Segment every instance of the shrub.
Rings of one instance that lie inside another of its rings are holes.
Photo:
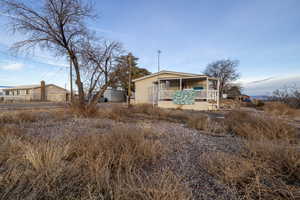
[[[209,173],[216,177],[230,187],[235,187],[243,198],[248,199],[288,199],[292,200],[300,198],[300,185],[299,187],[300,179],[300,151],[288,143],[279,143],[272,141],[265,141],[252,141],[246,145],[245,151],[240,154],[235,155],[227,153],[212,153],[204,156],[205,166]]]
[[[69,105],[69,113],[75,116],[80,117],[94,117],[98,116],[99,112],[97,105],[87,105],[83,106],[83,107],[79,105],[80,104],[76,101]]]
[[[258,140],[262,138],[275,139],[294,140],[296,136],[296,131],[294,127],[286,123],[284,120],[272,117],[267,116],[262,114],[255,114],[242,111],[235,110],[230,112],[225,115],[225,123],[227,131],[242,137],[249,139],[254,139]]]
[[[22,150],[24,153],[24,157],[31,165],[34,169],[40,172],[50,170],[57,167],[62,164],[63,159],[68,155],[69,145],[67,144],[61,144],[55,141],[42,141],[37,139],[35,142],[26,144],[23,146]]]
[[[36,138],[24,135],[19,137],[18,130],[7,128],[0,128],[0,199],[7,199],[106,199],[126,199],[181,200],[190,198],[190,192],[186,186],[181,183],[181,178],[167,169],[163,169],[159,171],[155,170],[155,166],[160,165],[160,161],[167,152],[167,147],[162,145],[159,140],[156,139],[155,134],[148,129],[139,128],[133,125],[128,126],[124,126],[114,128],[106,133],[87,135],[77,135],[75,136],[67,135],[49,139]]]
[[[209,124],[209,120],[208,116],[204,115],[193,115],[189,117],[187,123],[188,127],[193,128],[199,130],[207,130],[209,125],[207,124]]]
[[[286,116],[284,115],[291,116],[299,116],[300,112],[298,109],[294,109],[287,105],[287,104],[279,102],[267,102],[263,108],[264,111],[273,115],[280,116]]]
[[[19,159],[18,153],[20,150],[22,145],[20,145],[20,142],[22,137],[21,130],[15,127],[2,126],[4,127],[0,127],[0,167],[5,164],[8,160],[15,161],[18,159]]]
[[[284,142],[276,141],[262,140],[260,141],[251,141],[247,142],[246,147],[246,152],[245,154],[249,157],[253,159],[257,162],[265,163],[275,176],[278,177],[291,184],[300,184],[300,150],[297,146]]]
[[[38,120],[39,118],[36,113],[28,111],[17,111],[15,112],[5,112],[0,114],[0,124],[18,123],[27,122],[34,122]]]

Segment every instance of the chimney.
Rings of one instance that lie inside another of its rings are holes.
[[[46,92],[45,81],[42,80],[41,83],[41,101],[46,101]]]

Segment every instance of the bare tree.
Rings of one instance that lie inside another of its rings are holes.
[[[10,23],[14,31],[21,33],[26,39],[17,43],[12,47],[16,49],[37,47],[44,48],[51,50],[57,54],[65,56],[70,58],[74,67],[76,75],[76,84],[78,88],[79,98],[79,105],[84,106],[85,105],[83,85],[81,79],[81,68],[79,60],[79,47],[83,40],[92,37],[84,23],[86,19],[94,17],[92,14],[92,6],[80,0],[44,0],[34,5],[37,7],[32,7],[28,4],[24,3],[19,0],[0,0],[1,5],[0,6],[1,10],[11,16],[11,21]]]
[[[242,89],[243,89],[241,85],[237,84],[227,84],[224,90],[224,93],[225,91],[227,95],[228,93],[228,98],[230,98],[234,99],[242,94]]]
[[[273,92],[273,96],[269,98],[271,99],[269,100],[278,101],[279,101],[288,105],[293,108],[295,108],[299,109],[300,107],[300,92],[299,88],[295,85],[296,86],[289,86],[291,87],[285,86],[282,89],[278,89]]]
[[[237,80],[240,76],[240,75],[237,71],[237,66],[239,65],[239,61],[235,60],[225,59],[221,60],[219,60],[211,63],[207,66],[204,72],[206,75],[219,78],[220,82],[220,94],[222,95],[224,92],[228,84],[233,81]]]
[[[117,59],[121,54],[123,52],[121,44],[117,42],[104,40],[99,42],[91,41],[87,41],[83,43],[81,47],[80,56],[84,66],[82,74],[84,79],[84,87],[86,91],[87,97],[88,102],[93,105],[97,102],[97,101],[103,94],[107,88],[107,87],[113,85],[117,81],[116,76],[116,71]]]

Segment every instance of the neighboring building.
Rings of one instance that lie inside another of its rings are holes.
[[[118,88],[109,88],[107,89],[106,89],[103,95],[104,98],[109,102],[124,102],[126,100],[125,96],[126,97],[125,91]]]
[[[29,85],[19,86],[8,88],[3,88],[4,96],[3,94],[4,101],[46,101],[61,102],[68,101],[69,97],[69,92],[65,89],[53,84],[47,84],[47,86],[43,80],[40,85]]]
[[[237,95],[236,99],[242,102],[251,102],[251,100],[250,96],[243,94],[242,94],[238,96]]]
[[[161,71],[158,73],[156,73],[133,80],[135,84],[135,93],[134,102],[138,104],[146,103],[155,104],[159,107],[168,108],[177,108],[199,110],[215,110],[219,108],[219,82],[217,78],[211,77],[204,75],[197,74],[176,72],[170,71]]]
[[[3,89],[10,88],[9,86],[0,86],[0,102],[4,100],[4,99],[5,91],[4,93]]]
[[[0,86],[0,97],[4,96],[4,92],[3,89],[11,88],[8,86]]]

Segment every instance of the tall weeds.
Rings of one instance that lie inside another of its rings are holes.
[[[265,115],[260,113],[259,114],[247,113],[249,112],[235,110],[230,112],[226,114],[225,119],[225,125],[228,132],[232,133],[245,138],[250,139],[254,139],[258,140],[263,138],[272,139],[294,140],[296,136],[296,129],[290,125],[282,119]]]
[[[241,151],[234,154],[230,153],[211,153],[203,156],[207,171],[224,183],[231,187],[237,188],[237,190],[244,199],[285,199],[294,200],[300,198],[300,149],[298,145],[298,141],[295,128],[280,119],[272,117],[239,111],[233,111],[227,114],[225,122],[228,131],[245,139],[244,143],[244,147]]]
[[[45,140],[24,135],[20,136],[17,130],[6,128],[0,130],[0,150],[6,150],[0,153],[0,199],[102,199],[106,200],[115,199],[149,199],[156,200],[163,199],[168,200],[179,199],[190,199],[190,193],[187,187],[182,184],[180,177],[167,169],[162,169],[158,172],[156,166],[167,153],[167,149],[153,136],[156,134],[147,129],[139,128],[135,126],[124,126],[114,128],[106,133],[87,135],[80,135],[74,136],[66,135],[62,137]]]

